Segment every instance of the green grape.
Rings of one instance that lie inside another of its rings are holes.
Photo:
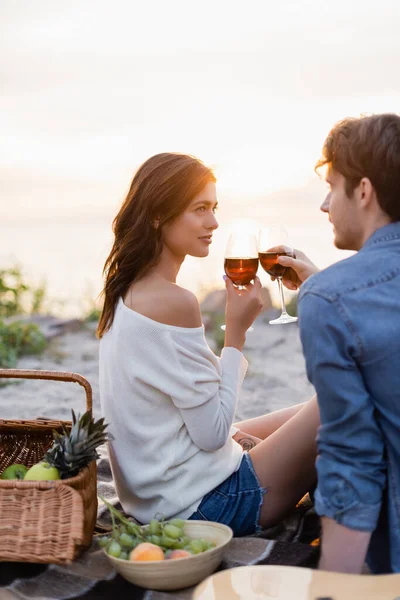
[[[134,538],[133,540],[133,544],[131,549],[133,549],[141,543],[142,543],[142,540],[138,539],[139,538]]]
[[[177,518],[169,521],[168,523],[177,527],[180,529],[183,529],[185,525],[185,521],[183,519],[179,519]]]
[[[125,533],[125,534],[127,533],[127,529],[124,525],[120,525],[119,528],[119,534],[121,535]]]
[[[119,557],[120,559],[125,560],[129,560],[129,556],[128,552],[124,551],[122,551]]]
[[[199,541],[199,546],[201,543],[202,551],[204,551],[208,549],[208,542],[202,538],[197,538],[198,543]]]
[[[200,538],[201,544],[203,548],[203,552],[210,549],[211,548],[210,543],[212,543],[208,541],[203,539],[204,538]]]
[[[215,547],[215,543],[210,541],[204,540],[203,543],[203,551],[205,551],[211,549]]]
[[[185,544],[181,541],[183,540],[179,538],[180,539],[175,540],[173,545],[171,547],[174,549],[183,549]]]
[[[163,534],[161,537],[160,542],[161,546],[168,548],[172,548],[176,540],[173,538],[171,538]]]
[[[97,542],[100,547],[106,547],[109,542],[111,538],[106,536],[102,536],[97,538]]]
[[[119,533],[118,529],[114,529],[112,533],[112,539],[117,542],[119,542]]]
[[[126,533],[122,533],[120,536],[119,541],[120,545],[124,547],[125,548],[131,549],[133,546],[134,541],[132,537]]]
[[[168,524],[167,523],[164,527],[163,533],[167,536],[174,539],[178,539],[183,534],[182,529],[179,528],[174,525]]]
[[[160,535],[161,533],[161,523],[155,519],[152,519],[149,524],[148,527],[148,531],[153,535]]]
[[[136,524],[132,522],[130,522],[127,526],[127,533],[131,535],[137,535],[140,530],[139,526]]]
[[[150,535],[148,538],[149,542],[150,542],[156,545],[160,546],[161,544],[161,536],[157,535]]]
[[[189,545],[191,541],[191,538],[185,535],[180,538],[182,542],[184,545],[185,546]]]
[[[108,547],[107,552],[110,556],[117,558],[119,558],[119,557],[121,553],[121,547],[119,543],[113,540]]]
[[[192,539],[190,543],[191,552],[194,554],[197,554],[202,552],[203,550],[203,548],[201,540],[197,539]]]

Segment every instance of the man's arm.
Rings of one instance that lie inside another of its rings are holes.
[[[314,293],[309,292],[306,283],[299,303],[300,331],[309,379],[316,388],[320,410],[321,424],[318,434],[318,456],[317,460],[318,482],[315,499],[317,513],[323,517],[323,527],[321,569],[360,573],[369,542],[370,536],[376,527],[381,507],[382,493],[385,481],[384,444],[381,431],[376,421],[374,403],[365,385],[359,364],[361,342],[351,325],[346,312],[341,305],[329,301]]]
[[[371,532],[356,531],[339,524],[331,518],[322,517],[321,521],[322,525],[322,543],[321,556],[319,564],[319,568],[323,570],[348,573],[360,573],[364,563],[370,540]]]

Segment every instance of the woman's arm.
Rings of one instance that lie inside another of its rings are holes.
[[[220,362],[204,342],[199,341],[195,348],[189,346],[189,342],[176,344],[170,352],[175,354],[175,359],[171,365],[175,373],[174,380],[176,384],[171,389],[171,379],[169,394],[173,402],[180,412],[192,441],[202,450],[213,452],[223,447],[231,433],[231,428],[234,419],[240,388],[247,369],[247,362],[244,357],[237,349],[230,347],[223,349]]]
[[[162,361],[162,357],[157,358],[159,351],[166,357],[165,365],[158,369],[157,385],[170,396],[174,404],[180,411],[190,436],[198,447],[206,451],[214,451],[224,446],[228,438],[235,414],[239,391],[247,369],[247,362],[240,351],[244,341],[246,329],[261,309],[260,284],[258,280],[239,295],[229,280],[227,284],[227,341],[219,360],[209,348],[199,327],[201,323],[200,307],[196,298],[192,293],[177,286],[172,287],[155,308],[156,314],[146,315],[180,329],[168,329],[154,350],[155,364]],[[164,342],[167,346],[163,351],[161,346]]]

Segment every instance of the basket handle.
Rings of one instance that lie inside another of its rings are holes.
[[[77,373],[39,370],[15,369],[0,369],[0,378],[10,378],[33,379],[54,380],[78,383],[85,389],[86,395],[86,411],[92,411],[92,388],[87,379]]]

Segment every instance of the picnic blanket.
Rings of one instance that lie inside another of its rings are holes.
[[[0,563],[0,600],[126,600],[189,600],[192,596],[193,588],[170,592],[148,591],[129,583],[116,573],[102,550],[97,546],[95,538],[110,527],[109,513],[103,503],[99,502],[98,517],[93,544],[81,557],[72,563],[64,566],[23,563]],[[290,515],[277,525],[252,536],[233,539],[225,554],[223,562],[219,568],[223,569],[246,565],[269,564],[315,567],[318,561],[320,524],[308,494]],[[98,493],[121,510],[116,494],[106,450],[102,449],[98,465]]]

